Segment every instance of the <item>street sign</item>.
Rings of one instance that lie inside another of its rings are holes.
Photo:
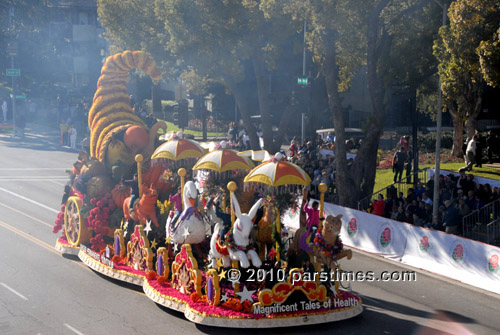
[[[301,85],[308,85],[308,78],[306,77],[299,77],[297,81],[298,84]]]
[[[26,95],[22,94],[18,95],[16,95],[16,99],[25,99],[28,97]]]
[[[20,76],[20,71],[21,73],[20,69],[6,69],[6,75],[9,76]]]
[[[18,52],[18,45],[17,41],[14,41],[9,43],[6,49],[7,51],[8,56],[17,56]]]

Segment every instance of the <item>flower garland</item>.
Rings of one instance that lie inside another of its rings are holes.
[[[314,240],[314,244],[319,247],[320,251],[325,253],[326,256],[333,256],[339,253],[343,250],[343,244],[339,236],[337,236],[336,240],[334,245],[328,244],[320,233],[316,233]]]
[[[255,246],[251,243],[245,247],[240,246],[235,243],[233,229],[230,229],[226,234],[224,244],[227,248],[234,250],[238,250],[246,252],[246,251],[255,249]]]

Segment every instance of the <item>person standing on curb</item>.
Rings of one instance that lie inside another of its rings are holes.
[[[405,151],[403,146],[401,146],[399,150],[394,154],[393,161],[394,182],[395,183],[399,181],[402,177],[403,172],[405,164],[407,160],[407,155]]]
[[[2,107],[3,117],[3,122],[6,123],[7,123],[8,110],[8,106],[7,101],[4,97],[1,107]]]
[[[477,135],[473,135],[472,139],[468,143],[466,151],[465,160],[466,165],[463,169],[467,171],[472,171],[473,164],[475,163],[476,148],[477,142],[476,143],[477,137]]]
[[[76,131],[76,129],[74,125],[75,124],[71,124],[68,132],[69,134],[70,141],[70,145],[71,149],[76,149],[77,129]]]

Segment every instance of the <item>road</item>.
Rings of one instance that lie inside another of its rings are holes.
[[[65,170],[70,169],[77,156],[77,152],[57,146],[58,132],[42,128],[31,129],[28,124],[27,137],[24,141],[0,135],[0,270],[0,334],[173,334],[230,334],[236,331],[240,334],[252,334],[253,330],[218,329],[196,325],[184,319],[183,314],[166,310],[148,299],[140,289],[111,280],[92,271],[76,258],[63,257],[53,249],[58,235],[52,234],[52,226],[59,208],[63,190],[67,177]],[[418,271],[416,282],[352,282],[352,289],[363,298],[365,312],[353,319],[324,325],[277,329],[265,329],[258,332],[264,334],[435,334],[437,330],[452,334],[500,334],[500,297],[444,278]],[[407,271],[412,269],[365,253],[355,252],[353,259],[342,263],[344,270],[361,271],[374,271],[377,275],[382,271]]]

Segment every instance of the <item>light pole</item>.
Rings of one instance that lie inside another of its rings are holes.
[[[15,137],[16,131],[15,129],[16,125],[16,105],[15,84],[15,80],[13,75],[11,79],[12,93],[12,104],[13,126],[13,130],[12,137]],[[13,23],[14,11],[14,7],[10,6],[12,7],[9,7],[9,19],[10,35],[10,39],[11,45],[13,42]],[[11,69],[14,69],[14,57],[15,56],[11,55]]]
[[[433,219],[437,224],[438,219],[439,201],[439,188],[440,166],[441,135],[442,117],[442,100],[441,79],[441,75],[439,78],[438,101],[436,123],[437,123],[436,130],[436,145],[435,164],[433,204]],[[446,21],[447,5],[443,4],[436,0],[433,1],[442,8],[442,26],[446,26]]]

